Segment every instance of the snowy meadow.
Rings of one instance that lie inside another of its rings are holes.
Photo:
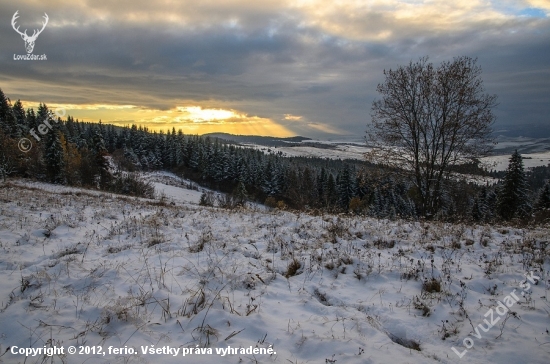
[[[230,210],[197,205],[198,193],[163,179],[154,183],[164,193],[156,199],[138,199],[101,192],[12,179],[0,187],[0,363],[214,363],[476,363],[547,363],[550,356],[549,228],[522,229],[511,227],[380,220],[350,215],[315,215],[254,206]],[[27,356],[13,353],[12,348],[49,348],[88,347],[80,353]]]

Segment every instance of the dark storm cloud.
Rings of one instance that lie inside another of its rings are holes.
[[[487,92],[499,95],[500,105],[496,111],[501,125],[516,123],[520,116],[528,122],[548,122],[549,106],[544,101],[550,93],[549,61],[550,27],[548,18],[509,17],[504,20],[490,12],[473,20],[465,20],[455,28],[446,26],[446,19],[433,19],[433,23],[424,24],[422,16],[431,16],[433,9],[404,21],[378,10],[354,13],[341,6],[328,17],[318,15],[310,9],[276,1],[254,4],[245,1],[165,2],[161,3],[120,1],[114,4],[106,1],[74,2],[53,1],[40,3],[24,1],[18,4],[0,4],[0,86],[11,98],[55,103],[135,105],[139,107],[163,110],[186,105],[233,109],[279,122],[295,132],[314,136],[323,134],[311,125],[324,125],[352,134],[362,134],[370,118],[370,107],[376,96],[376,85],[383,80],[382,71],[428,55],[434,63],[461,55],[475,56],[482,67]],[[49,61],[39,62],[13,61],[13,54],[25,54],[23,40],[11,29],[10,21],[15,10],[19,10],[22,29],[39,26],[44,11],[48,13],[51,21],[36,42],[34,54],[47,54]],[[284,120],[286,114],[303,116],[302,120]],[[405,11],[397,1],[395,11]]]

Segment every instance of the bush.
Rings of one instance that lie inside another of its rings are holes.
[[[429,317],[431,313],[431,311],[429,307],[417,296],[415,296],[413,300],[413,305],[415,309],[422,311],[422,316],[427,317]]]
[[[301,263],[298,259],[294,258],[289,264],[285,275],[286,278],[297,275],[298,271],[301,267]]]
[[[154,198],[155,194],[155,190],[153,185],[149,182],[146,182],[140,179],[136,174],[132,173],[118,174],[111,182],[109,189],[110,192],[127,195],[138,197],[149,198]]]
[[[550,209],[544,209],[536,212],[533,216],[533,223],[537,225],[545,225],[550,224]]]
[[[390,249],[394,247],[395,245],[395,240],[389,240],[381,239],[381,238],[374,241],[373,245],[379,249]]]
[[[277,207],[277,201],[274,197],[270,196],[269,197],[268,196],[264,202],[264,205],[268,207],[273,208]]]
[[[220,207],[228,209],[233,209],[237,207],[238,206],[238,202],[234,196],[229,194],[221,194],[223,195],[219,195],[217,199],[218,205]]]
[[[349,210],[357,214],[358,214],[365,209],[365,203],[357,196],[351,199],[349,203]]]
[[[199,205],[204,206],[214,206],[214,196],[213,192],[210,191],[206,191],[202,193],[200,197]]]
[[[441,292],[441,285],[439,281],[433,278],[430,280],[423,281],[422,290],[429,293],[436,293]]]

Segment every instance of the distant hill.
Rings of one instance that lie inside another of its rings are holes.
[[[271,147],[282,146],[290,146],[297,143],[301,143],[304,141],[313,140],[310,138],[299,136],[283,138],[274,137],[266,136],[242,135],[237,135],[226,133],[210,133],[202,135],[205,137],[217,138],[232,142],[249,144],[253,144],[267,146]]]
[[[542,153],[550,151],[550,138],[541,138],[519,137],[510,137],[499,135],[496,139],[497,144],[495,147],[495,154],[511,154],[515,150],[523,154],[532,153]]]
[[[494,133],[497,136],[501,136],[515,138],[519,137],[536,138],[550,138],[550,121],[543,123],[532,123],[520,122],[516,124],[508,125],[503,125],[495,126],[496,129]]]

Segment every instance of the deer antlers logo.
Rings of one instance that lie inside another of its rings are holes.
[[[17,10],[12,18],[11,24],[13,28],[17,33],[21,35],[22,38],[25,42],[25,47],[28,54],[32,53],[37,38],[45,28],[47,24],[49,19],[47,14],[43,17],[45,20],[41,30],[35,29],[31,37],[27,35],[27,29],[23,32],[19,31],[19,27],[16,28],[16,21],[19,16]]]

